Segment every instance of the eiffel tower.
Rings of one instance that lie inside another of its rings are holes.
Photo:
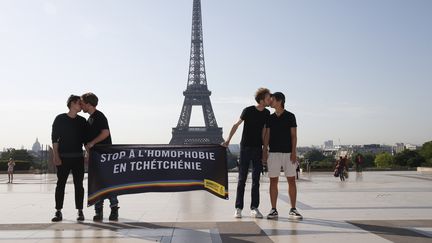
[[[177,127],[173,128],[172,133],[172,137],[170,144],[176,145],[189,144],[219,144],[223,142],[222,133],[222,128],[218,127],[210,100],[211,91],[208,90],[206,77],[204,57],[202,24],[201,5],[201,0],[193,0],[193,9],[191,43],[190,60],[187,87],[183,94],[185,97],[181,113],[178,122]],[[203,127],[189,127],[192,109],[192,106],[201,106],[203,111],[205,126]]]

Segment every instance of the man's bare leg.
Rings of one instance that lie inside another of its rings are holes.
[[[287,179],[289,186],[288,192],[290,197],[291,206],[292,208],[296,208],[296,200],[297,192],[296,185],[296,181],[295,177],[287,177]]]
[[[278,195],[278,177],[272,177],[274,178],[270,178],[270,196],[272,208],[276,208]]]

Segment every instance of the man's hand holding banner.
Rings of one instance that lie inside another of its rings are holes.
[[[228,181],[226,148],[219,145],[183,145],[179,146],[173,145],[103,145],[91,148],[88,174],[88,207],[94,204],[98,201],[116,195],[149,192],[169,192],[199,190],[205,190],[223,199],[228,199]]]

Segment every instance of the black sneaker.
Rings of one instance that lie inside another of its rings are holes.
[[[298,212],[296,208],[291,208],[290,212],[289,213],[289,218],[294,219],[301,219],[303,218],[301,214]]]
[[[95,209],[95,216],[93,217],[93,221],[102,221],[103,219],[103,208],[99,208]]]
[[[115,206],[116,207],[111,207],[111,212],[109,218],[110,221],[117,221],[119,216],[118,211],[119,207]]]
[[[55,216],[56,217],[52,218],[52,222],[58,222],[62,221],[62,215],[61,211],[56,211]]]
[[[272,208],[270,212],[267,216],[267,219],[277,219],[278,217],[278,213],[277,209],[273,208]]]
[[[77,221],[84,221],[85,220],[84,215],[82,211],[83,210],[78,210],[78,214]]]

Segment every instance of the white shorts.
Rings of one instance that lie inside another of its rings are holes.
[[[284,173],[286,177],[292,177],[296,176],[296,173],[297,163],[292,163],[290,158],[291,154],[292,153],[278,153],[271,152],[269,153],[268,162],[268,176],[271,178],[278,177],[280,176],[281,168],[283,168]]]

